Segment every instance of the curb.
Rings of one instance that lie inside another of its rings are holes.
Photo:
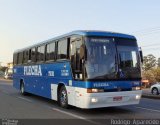
[[[14,81],[12,79],[8,79],[0,78],[0,81],[5,81],[10,82]]]
[[[142,94],[142,98],[157,99],[160,99],[160,95],[152,95]]]

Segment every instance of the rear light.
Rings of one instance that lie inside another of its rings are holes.
[[[141,90],[141,87],[132,87],[132,90]]]
[[[104,92],[104,89],[87,89],[87,93],[93,93]]]

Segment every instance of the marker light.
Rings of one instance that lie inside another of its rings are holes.
[[[93,93],[104,92],[104,89],[87,89],[87,93]]]
[[[132,87],[132,90],[141,90],[141,87]]]

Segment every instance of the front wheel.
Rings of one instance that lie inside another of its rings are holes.
[[[65,87],[66,86],[62,86],[60,89],[58,98],[59,104],[60,106],[64,108],[68,108],[68,98],[67,91]]]
[[[153,96],[154,95],[158,95],[159,93],[157,88],[153,88],[152,91]]]

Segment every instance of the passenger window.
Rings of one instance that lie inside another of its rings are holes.
[[[28,51],[27,50],[23,52],[23,63],[27,63],[28,61]]]
[[[31,60],[32,62],[36,62],[36,50],[37,49],[33,48],[31,50]]]
[[[45,53],[45,45],[38,47],[37,50],[37,62],[39,62],[44,61]]]
[[[13,56],[13,64],[16,65],[18,60],[17,57],[18,59],[18,54],[16,52]]]
[[[22,64],[23,62],[23,52],[19,52],[21,53],[18,53],[18,64]]]
[[[55,42],[51,43],[50,43],[47,45],[46,58],[47,61],[51,60],[55,60]]]
[[[68,54],[67,53],[68,43],[66,38],[65,40],[59,41],[58,44],[58,50],[57,59],[67,59],[68,55],[67,57]]]

